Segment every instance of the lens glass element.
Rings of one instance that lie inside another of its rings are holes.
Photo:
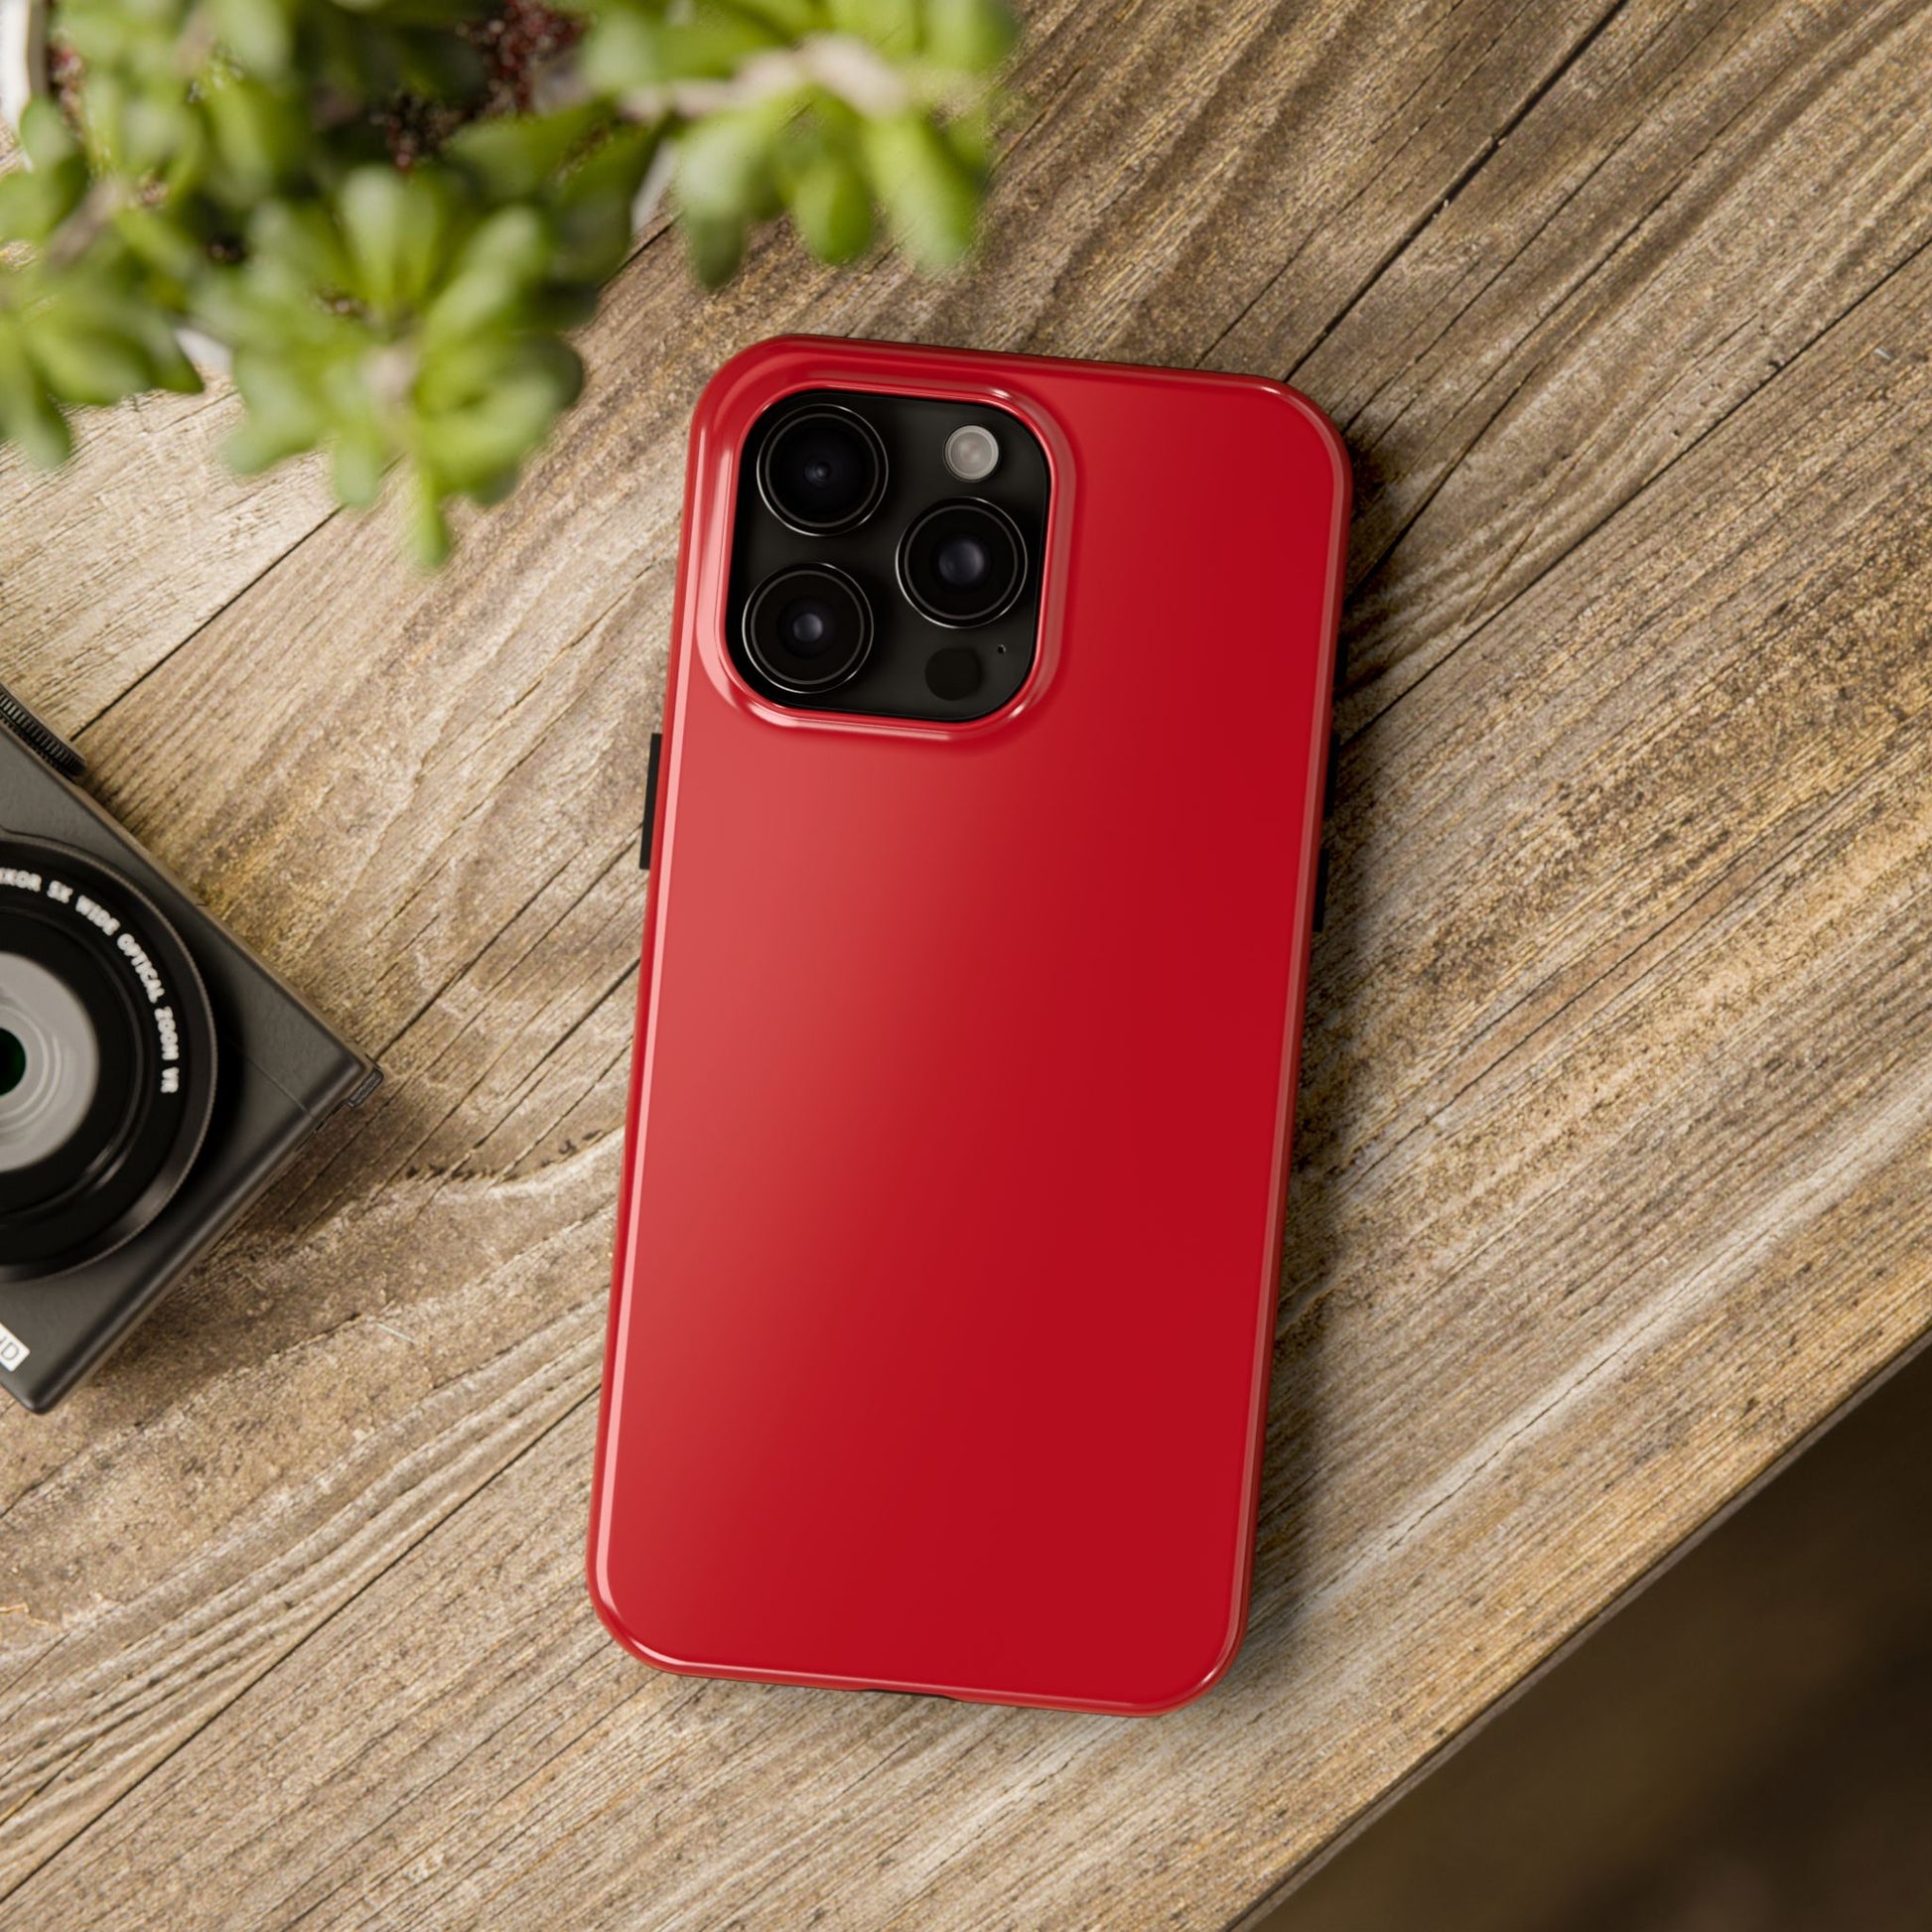
[[[871,648],[873,633],[872,612],[861,588],[842,572],[823,566],[783,571],[767,579],[754,592],[744,619],[744,646],[758,669],[777,688],[803,695],[837,688],[857,673]]]
[[[82,1002],[57,976],[31,958],[0,951],[0,1172],[18,1171],[48,1159],[68,1142],[86,1118],[99,1079],[99,1053],[95,1029]]]
[[[767,504],[781,520],[802,533],[823,534],[849,529],[864,521],[878,505],[886,483],[886,456],[878,434],[858,415],[839,408],[819,407],[803,410],[780,425],[765,442],[759,461],[759,481]]]
[[[930,620],[949,626],[966,627],[989,622],[1008,609],[1019,595],[1026,577],[1026,549],[1018,529],[1007,515],[990,503],[962,500],[937,506],[913,523],[900,546],[897,571],[907,599]]]
[[[67,1273],[111,1252],[153,1221],[175,1193],[197,1158],[215,1101],[216,1053],[212,1014],[197,965],[167,919],[131,883],[86,853],[0,832],[0,1283],[39,1280]]]

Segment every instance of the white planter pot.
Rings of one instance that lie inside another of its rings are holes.
[[[46,52],[47,0],[0,0],[0,115],[16,133],[28,100],[48,90]]]

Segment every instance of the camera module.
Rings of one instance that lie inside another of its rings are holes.
[[[790,388],[758,411],[744,431],[743,459],[736,466],[721,639],[735,673],[767,700],[788,710],[956,726],[995,716],[1021,696],[1037,665],[1052,477],[1045,446],[1021,417],[989,397],[932,396],[870,390]]]
[[[753,595],[744,619],[744,645],[754,664],[772,685],[802,696],[830,691],[853,677],[864,663],[872,645],[874,626],[870,606],[858,583],[829,565],[785,570],[765,580]]]
[[[906,597],[920,612],[935,622],[952,627],[970,627],[990,622],[1008,610],[1019,596],[1026,577],[1026,548],[1019,530],[1007,513],[985,501],[965,500],[940,504],[916,520],[907,531],[898,554],[898,576]]]
[[[886,487],[887,464],[883,443],[871,425],[851,410],[830,406],[817,406],[800,411],[781,423],[765,442],[757,467],[760,490],[773,513],[794,530],[807,534],[832,534],[858,526],[877,508]]]

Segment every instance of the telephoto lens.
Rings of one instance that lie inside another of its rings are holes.
[[[952,627],[970,627],[990,622],[1009,609],[1020,595],[1026,576],[1026,548],[1020,532],[1005,512],[987,502],[968,500],[941,504],[914,521],[899,548],[898,572],[905,595],[920,612],[935,622]]]
[[[748,606],[744,621],[744,645],[754,664],[771,684],[786,692],[803,695],[822,693],[844,684],[858,672],[871,650],[874,628],[870,606],[858,584],[844,573],[827,565],[782,571],[759,585]]]
[[[857,413],[831,405],[803,409],[782,422],[768,437],[759,456],[758,472],[760,490],[774,514],[794,530],[806,534],[830,534],[852,529],[869,517],[884,495],[887,473],[886,451],[876,431]]]

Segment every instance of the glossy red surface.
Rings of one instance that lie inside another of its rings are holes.
[[[1310,403],[1262,380],[794,339],[737,357],[706,389],[694,425],[591,1541],[591,1589],[608,1626],[633,1651],[671,1670],[1122,1712],[1170,1709],[1211,1685],[1238,1649],[1248,1598],[1348,492],[1342,445]],[[752,693],[729,663],[722,627],[739,450],[757,415],[785,392],[826,386],[998,399],[1035,429],[1054,471],[1038,664],[1014,706],[963,728],[783,712]]]

